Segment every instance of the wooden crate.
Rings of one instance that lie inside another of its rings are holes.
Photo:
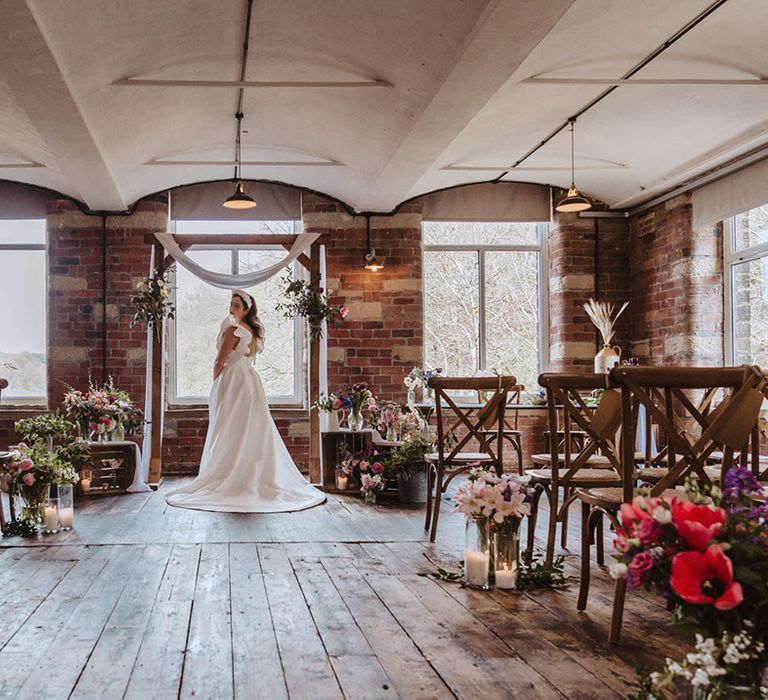
[[[85,497],[89,497],[125,493],[128,487],[132,484],[136,467],[136,448],[135,443],[127,441],[104,443],[89,443],[91,454],[91,464],[81,471],[81,479],[84,470],[90,470],[92,474],[91,486],[87,492],[82,489],[82,480],[77,494]]]

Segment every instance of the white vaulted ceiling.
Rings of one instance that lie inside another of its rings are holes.
[[[498,178],[566,186],[570,183],[568,130],[561,131],[515,169],[512,165],[606,89],[605,83],[528,83],[529,78],[618,79],[709,6],[708,0],[255,0],[246,81],[279,82],[282,86],[245,88],[243,129],[243,177],[291,183],[333,195],[358,210],[388,211],[406,199],[437,188]],[[123,78],[186,81],[238,81],[247,1],[243,0],[0,0],[0,178],[45,186],[78,199],[94,210],[122,211],[144,195],[183,184],[231,178],[238,88],[229,87],[122,85]],[[637,204],[768,142],[768,85],[622,85],[579,118],[576,128],[577,185],[584,191],[618,208]],[[728,0],[634,76],[638,79],[759,79],[768,75],[768,16],[764,0]],[[284,83],[375,81],[385,86],[301,87]]]

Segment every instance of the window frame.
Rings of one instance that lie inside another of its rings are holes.
[[[540,373],[549,370],[549,303],[548,248],[547,243],[550,226],[549,222],[536,222],[537,244],[423,244],[424,235],[422,226],[422,269],[426,267],[426,252],[445,252],[468,251],[477,253],[478,275],[478,306],[479,310],[478,327],[478,371],[487,370],[487,350],[486,327],[487,322],[486,303],[486,268],[485,255],[489,252],[538,252],[538,306],[539,310],[538,335],[539,345],[538,349],[539,369]],[[454,222],[458,223],[498,223],[496,222]],[[426,329],[426,313],[422,321]],[[424,350],[426,354],[426,333],[424,333],[425,343]],[[517,223],[532,223],[530,222],[513,222]],[[427,220],[422,223],[432,223]],[[427,276],[422,275],[422,281]]]
[[[305,326],[304,319],[297,317],[293,320],[294,328],[294,366],[293,370],[295,393],[290,396],[267,396],[269,406],[282,409],[291,408],[302,408],[306,404],[304,346]],[[169,320],[170,327],[168,380],[169,398],[169,408],[186,409],[200,407],[206,404],[207,397],[178,397],[177,392],[177,321],[175,317]],[[282,246],[265,244],[241,245],[222,244],[209,244],[191,245],[187,252],[206,250],[221,251],[231,251],[231,274],[238,274],[239,258],[239,250],[253,250],[286,251]],[[295,279],[301,279],[305,277],[304,269],[296,260],[291,265]],[[173,301],[176,306],[177,295],[176,275],[177,265],[173,267],[171,278],[173,285]]]
[[[735,266],[768,257],[768,242],[762,243],[735,251],[735,231],[737,214],[728,218],[723,221],[723,276],[724,298],[724,352],[726,365],[730,366],[734,364],[736,341],[735,315],[733,306],[735,300],[733,271]]]
[[[5,251],[19,252],[30,251],[44,251],[44,271],[46,292],[44,296],[45,307],[44,311],[45,335],[45,374],[46,394],[42,396],[16,397],[10,396],[4,391],[0,396],[2,400],[0,410],[12,410],[18,407],[48,408],[48,393],[47,389],[49,372],[48,357],[49,332],[48,315],[49,308],[48,281],[49,275],[48,242],[46,219],[41,218],[33,220],[44,222],[45,242],[41,243],[0,243],[0,252]]]

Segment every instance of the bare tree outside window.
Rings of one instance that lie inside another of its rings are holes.
[[[471,375],[483,369],[513,374],[531,391],[536,391],[540,365],[540,283],[541,229],[534,223],[423,222],[424,257],[425,361],[429,367],[442,367],[448,375]]]
[[[0,377],[8,379],[9,385],[1,394],[5,403],[23,402],[44,404],[47,396],[47,354],[46,350],[47,304],[46,221],[42,219],[30,220],[0,220],[0,294],[5,301],[0,306]]]
[[[177,317],[175,324],[175,343],[173,357],[175,373],[175,399],[185,402],[203,401],[208,397],[212,383],[212,368],[216,353],[216,339],[222,322],[227,315],[231,292],[209,285],[177,265],[176,282]],[[268,398],[273,401],[293,401],[299,398],[302,356],[296,335],[304,327],[274,311],[282,291],[280,280],[282,275],[278,274],[265,282],[246,290],[254,297],[265,331],[264,351],[256,356],[255,365],[264,385]],[[219,272],[243,274],[268,267],[285,257],[287,251],[281,246],[269,247],[261,246],[231,248],[218,246],[204,249],[193,247],[187,254],[207,269]],[[293,234],[296,229],[294,222],[227,222],[186,222],[177,232]],[[290,268],[297,272],[295,262]]]

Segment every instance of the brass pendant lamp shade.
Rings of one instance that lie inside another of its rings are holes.
[[[240,179],[241,175],[241,123],[243,118],[243,114],[239,112],[236,114],[237,126],[237,131],[235,147],[235,154],[236,158],[234,178],[236,182],[236,188],[234,193],[225,199],[222,205],[226,208],[234,210],[244,210],[253,208],[257,206],[256,201],[245,192],[243,185]]]
[[[569,119],[571,138],[571,166],[572,182],[566,196],[556,205],[555,210],[559,212],[578,212],[587,210],[591,208],[591,204],[589,200],[581,194],[575,185],[574,166],[574,125],[576,120],[573,117]]]

